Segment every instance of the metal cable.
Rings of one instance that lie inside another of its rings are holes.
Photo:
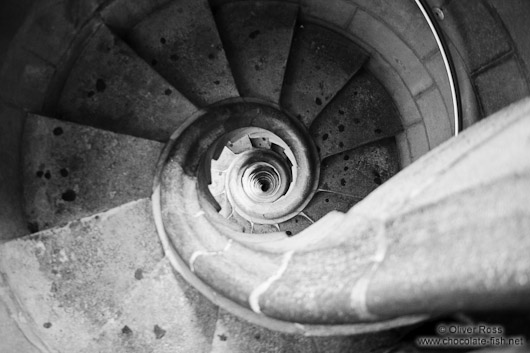
[[[430,7],[425,0],[415,0],[424,17],[427,22],[436,41],[443,59],[449,81],[453,105],[453,110],[455,122],[455,137],[462,129],[462,111],[460,95],[457,76],[455,70],[454,63],[450,54],[449,48],[442,31]]]

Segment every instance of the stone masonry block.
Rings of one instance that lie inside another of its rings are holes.
[[[409,142],[411,153],[412,162],[417,160],[426,153],[430,150],[428,138],[426,132],[425,127],[422,122],[414,125],[407,128],[406,133],[407,139]]]
[[[346,27],[351,19],[356,9],[357,8],[348,1],[340,0],[328,0],[324,1],[320,0],[301,0],[301,9],[303,14],[312,17],[314,17],[342,28]]]
[[[496,112],[502,108],[523,98],[529,95],[529,91],[527,83],[516,60],[511,59],[479,74],[475,79],[476,88],[486,117]]]
[[[430,75],[419,59],[406,43],[401,40],[391,29],[381,22],[364,11],[358,10],[355,15],[349,29],[351,33],[373,48],[389,61],[390,65],[396,70],[408,87],[411,92],[414,96],[432,85],[432,80]]]
[[[420,95],[417,99],[417,103],[423,117],[423,119],[427,132],[430,147],[433,148],[437,146],[448,139],[453,135],[450,122],[450,118],[449,116],[441,95],[439,91],[435,86],[433,88]]]

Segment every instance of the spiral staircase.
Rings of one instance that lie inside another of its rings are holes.
[[[414,2],[220,0],[94,1],[36,4],[15,41],[4,67],[4,113],[14,144],[20,147],[19,176],[10,177],[13,193],[5,239],[16,238],[0,245],[1,293],[10,314],[32,346],[26,352],[307,352],[382,351],[396,346],[405,333],[426,317],[415,315],[377,320],[361,313],[344,313],[332,299],[342,287],[343,273],[334,273],[337,288],[318,288],[313,284],[329,274],[329,264],[320,269],[318,254],[297,260],[292,251],[302,242],[320,241],[344,221],[343,214],[408,165],[455,134],[459,123],[453,112],[448,79],[436,42]],[[462,52],[455,61],[461,87],[465,128],[497,108],[481,102],[481,70],[468,73],[470,60]],[[289,286],[324,292],[324,298],[312,301],[292,294]],[[285,271],[288,262],[312,270],[307,279]],[[360,240],[356,252],[373,251]],[[351,263],[363,268],[367,264],[353,258]],[[509,98],[516,101],[522,93],[513,93]]]

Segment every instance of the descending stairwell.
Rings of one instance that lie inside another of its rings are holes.
[[[453,135],[455,128],[445,74],[433,39],[411,40],[417,36],[431,35],[412,1],[404,4],[357,1],[246,1],[166,0],[133,2],[118,0],[52,3],[40,18],[38,5],[20,34],[27,49],[12,48],[10,63],[17,79],[5,74],[5,82],[22,81],[12,93],[6,90],[7,112],[21,105],[25,114],[12,121],[21,152],[20,186],[22,215],[4,239],[24,236],[0,245],[1,297],[32,345],[43,352],[308,352],[379,351],[395,345],[408,329],[399,328],[420,319],[354,325],[343,331],[320,331],[329,337],[306,337],[303,325],[347,325],[356,320],[341,314],[331,318],[309,309],[301,322],[292,312],[273,313],[290,324],[286,334],[253,325],[216,306],[223,302],[195,289],[165,255],[155,223],[157,199],[152,200],[153,186],[161,186],[161,215],[173,245],[195,274],[214,288],[217,294],[257,312],[255,304],[240,293],[237,278],[276,269],[264,260],[260,267],[216,269],[217,263],[208,261],[231,246],[204,232],[249,241],[294,239],[331,211],[345,212],[409,164]],[[248,185],[254,196],[242,201],[231,181],[232,169],[238,163],[251,166]],[[469,95],[474,82],[463,76],[466,126],[478,119],[477,111],[490,111]],[[33,63],[16,67],[17,51],[24,51]],[[49,42],[39,40],[35,23],[46,26]],[[257,164],[240,157],[254,154],[265,160]],[[257,308],[272,313],[263,297]],[[409,19],[410,29],[395,22]],[[259,206],[276,197],[263,212]],[[278,208],[277,200],[288,200]],[[271,263],[282,263],[272,255]],[[382,18],[394,9],[397,14]]]

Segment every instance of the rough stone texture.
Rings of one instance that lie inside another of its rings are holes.
[[[16,322],[11,317],[11,313],[0,298],[0,352],[11,353],[11,352],[22,353],[42,353],[28,341],[22,332],[17,326]]]
[[[117,352],[121,353],[142,352],[209,352],[217,315],[217,308],[177,276],[166,261],[161,261],[162,253],[151,216],[150,201],[141,200],[100,215],[71,223],[66,227],[47,231],[2,245],[0,249],[0,267],[5,274],[11,288],[21,304],[21,309],[30,317],[25,320],[32,323],[31,331],[39,336],[45,344],[62,352]]]
[[[434,148],[447,140],[452,134],[450,119],[439,90],[435,87],[432,89],[427,91],[417,98],[417,104],[422,114],[428,137],[430,148]]]
[[[368,57],[365,51],[346,37],[324,27],[307,23],[296,27],[283,86],[281,100],[282,108],[294,115],[309,127],[312,122],[333,98],[360,69]]]
[[[400,331],[387,331],[374,334],[367,334],[351,336],[325,337],[306,337],[299,335],[289,335],[268,330],[248,323],[232,315],[221,309],[219,313],[219,317],[213,341],[212,353],[278,353],[282,352],[289,353],[325,353],[364,352],[379,352],[393,345],[401,336]]]
[[[4,0],[0,5],[0,67],[2,66],[13,36],[15,35],[26,16],[29,9],[33,4],[35,0]]]
[[[370,71],[381,83],[392,97],[400,114],[400,118],[403,126],[406,127],[420,122],[422,118],[414,99],[402,78],[400,77],[398,72],[392,67],[390,63],[379,54],[372,52],[371,57],[367,64],[367,67]]]
[[[169,262],[164,260],[152,272],[141,279],[124,295],[118,307],[123,314],[119,319],[106,326],[106,334],[101,346],[97,345],[93,349],[100,349],[104,347],[112,348],[112,352],[120,353],[141,352],[165,353],[210,352],[217,319],[218,308],[215,306],[189,285],[178,274],[173,271]],[[104,342],[108,338],[113,343]]]
[[[419,58],[423,58],[429,55],[432,51],[436,49],[436,43],[420,11],[413,0],[396,1],[376,0],[348,0],[348,2],[355,4],[364,11],[368,12],[372,16],[385,24],[410,47]]]
[[[396,140],[396,144],[400,161],[400,165],[401,169],[405,168],[406,167],[412,163],[411,156],[410,147],[405,132],[403,132],[395,136]]]
[[[162,147],[160,143],[105,131],[35,115],[30,115],[27,119],[24,134],[23,157],[23,174],[25,209],[28,219],[29,231],[34,232],[96,213],[150,195],[157,160]]]
[[[445,113],[451,125],[451,133],[454,133],[455,125],[453,104],[447,71],[446,71],[442,56],[438,51],[436,54],[428,58],[425,62],[427,68],[434,80],[437,88],[440,92],[443,98],[443,102],[445,103],[445,109],[441,109],[440,114],[445,110]],[[457,77],[463,81],[467,78],[460,76]],[[453,55],[453,60],[455,63],[458,59]],[[459,86],[463,86],[459,80]],[[459,87],[461,91],[463,89]]]
[[[224,99],[237,97],[238,93],[212,13],[207,0],[184,0],[170,3],[141,21],[128,34],[127,41],[134,50],[149,63],[170,83],[196,105],[202,107]]]
[[[511,37],[518,54],[519,59],[523,62],[526,69],[524,72],[528,82],[530,79],[529,75],[530,71],[530,42],[528,39],[528,24],[527,19],[530,18],[530,7],[527,1],[523,0],[512,0],[508,1],[498,0],[489,0],[489,2],[494,8],[503,22],[504,25]]]
[[[470,0],[468,1],[451,1],[447,7],[448,13],[446,17],[450,19],[450,25],[456,27],[452,30],[457,32],[462,38],[467,56],[464,58],[471,72],[475,71],[492,60],[512,50],[510,38],[504,29],[502,22],[498,20],[486,1],[476,0]]]
[[[430,150],[429,143],[426,133],[425,127],[423,123],[419,123],[406,128],[406,135],[409,142],[411,153],[411,157],[413,162],[418,159]]]
[[[345,195],[338,194],[327,192],[317,192],[313,198],[304,210],[304,214],[306,214],[313,222],[323,217],[330,212],[336,210],[334,211],[346,212],[361,199],[357,197],[352,197]]]
[[[43,1],[36,1],[27,19],[14,40],[29,51],[49,63],[56,66],[60,63],[78,32],[88,21],[96,9],[103,0],[88,0],[73,2],[65,0],[56,1],[52,0],[45,0]]]
[[[48,88],[48,84],[55,73],[55,67],[42,59],[33,53],[17,45],[12,46],[6,57],[6,62],[0,74],[0,97],[5,101],[23,108],[30,110],[38,111],[42,108],[44,101],[44,96]]]
[[[500,112],[464,132],[456,139],[443,145],[395,178],[392,190],[381,187],[362,203],[368,209],[381,206],[381,196],[387,201],[378,210],[382,215],[400,214],[401,221],[392,222],[397,228],[388,234],[388,240],[396,245],[390,245],[386,258],[373,280],[367,295],[370,305],[389,301],[378,308],[391,312],[408,306],[414,311],[443,310],[449,306],[480,310],[497,307],[510,308],[528,304],[528,238],[529,220],[527,202],[529,189],[528,140],[530,103],[527,99]],[[395,294],[409,291],[422,299],[409,306],[406,299]],[[408,278],[400,286],[401,290],[391,293],[397,287],[392,282],[398,272],[401,278]],[[397,254],[411,260],[396,266]],[[429,214],[436,215],[437,222],[433,222]],[[480,205],[481,212],[477,216],[476,205]],[[439,295],[442,287],[446,295]],[[427,300],[426,294],[436,300]],[[379,290],[381,295],[374,295]]]
[[[432,85],[432,79],[420,60],[407,44],[400,39],[391,29],[381,22],[364,11],[358,10],[355,15],[349,28],[350,32],[363,41],[371,46],[390,62],[392,66],[406,83],[413,96],[426,89]]]
[[[268,330],[251,324],[231,315],[223,310],[220,310],[212,346],[212,353],[246,353],[250,352],[261,353],[300,353],[319,352],[315,347],[311,338],[304,337],[300,335],[288,335]]]
[[[312,222],[305,217],[300,215],[298,215],[284,222],[279,224],[279,227],[282,232],[289,232],[291,233],[287,233],[289,237],[290,236],[294,235],[305,229],[310,226],[311,226]]]
[[[124,33],[131,29],[135,25],[148,15],[167,3],[173,0],[114,0],[103,9],[101,11],[101,16],[104,22],[114,30],[120,33]]]
[[[329,0],[325,1],[317,0],[303,0],[300,2],[301,6],[301,11],[304,16],[312,17],[339,27],[344,28],[349,24],[356,10],[356,6],[345,0]]]
[[[530,250],[528,196],[530,189],[530,161],[527,157],[530,146],[530,99],[526,100],[498,113],[437,148],[372,193],[344,216],[344,221],[329,231],[316,250],[294,253],[286,269],[261,298],[262,310],[278,317],[294,319],[301,323],[308,322],[309,317],[321,320],[335,314],[334,304],[343,299],[338,314],[385,318],[408,314],[451,312],[463,310],[527,309],[530,290],[530,259],[527,255]],[[358,306],[358,310],[346,311]]]
[[[106,26],[101,26],[86,43],[68,76],[60,97],[56,114],[63,119],[121,133],[164,142],[168,140],[172,133],[190,116],[198,110],[194,106],[121,40],[112,34]]]
[[[319,190],[326,190],[345,195],[349,195],[360,200],[399,171],[398,158],[394,138],[390,138],[367,144],[354,150],[346,151],[343,153],[327,158],[322,162],[321,169]]]
[[[23,218],[22,193],[22,184],[20,178],[20,146],[25,113],[17,109],[9,107],[0,102],[0,159],[1,163],[0,172],[0,241],[7,240],[27,234],[26,222]]]
[[[369,71],[361,69],[345,86],[326,107],[313,122],[310,128],[310,132],[319,149],[319,153],[322,158],[359,147],[365,144],[393,136],[403,130],[398,112],[391,97],[375,77]]]
[[[521,75],[520,68],[516,60],[512,59],[487,70],[476,76],[475,83],[484,113],[487,116],[496,112],[507,105],[515,102],[529,95],[529,89],[525,77]]]
[[[285,69],[290,50],[293,33],[298,13],[298,6],[279,2],[247,2],[230,3],[221,7],[216,12],[217,25],[240,95],[244,97],[252,97],[264,99],[279,104]]]
[[[313,338],[315,344],[318,348],[317,352],[322,353],[334,352],[338,353],[353,352],[371,352],[371,353],[387,351],[392,347],[394,347],[396,342],[400,339],[401,335],[398,329],[370,334],[364,334],[352,336],[328,337],[317,337]]]

